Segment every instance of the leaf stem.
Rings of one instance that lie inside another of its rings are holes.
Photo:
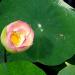
[[[64,63],[68,66],[72,65],[70,63],[66,62]]]
[[[6,64],[7,60],[7,53],[5,49],[4,51],[4,61]]]

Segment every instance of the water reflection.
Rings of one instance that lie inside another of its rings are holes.
[[[65,35],[62,33],[58,33],[60,34],[56,34],[56,39],[66,40],[65,39]]]
[[[38,27],[42,33],[44,30],[41,24],[38,24]]]

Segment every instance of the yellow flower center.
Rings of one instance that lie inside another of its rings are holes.
[[[12,43],[16,46],[18,46],[20,42],[20,34],[16,32],[12,32],[10,39]]]

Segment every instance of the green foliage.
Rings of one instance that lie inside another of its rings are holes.
[[[26,61],[16,61],[18,62],[13,62],[0,64],[0,74],[3,75],[46,75],[45,72],[44,72],[40,69],[34,65],[30,62]]]
[[[62,0],[2,0],[2,2],[0,2],[0,34],[5,26],[12,22],[17,20],[21,20],[26,22],[31,25],[35,33],[35,36],[33,46],[28,50],[26,52],[14,54],[7,53],[7,63],[0,64],[0,74],[3,75],[45,75],[45,73],[40,69],[31,63],[29,62],[28,61],[36,62],[39,62],[46,65],[58,65],[64,62],[68,59],[72,57],[75,53],[75,12],[73,8],[67,4]],[[75,75],[75,65],[70,65],[59,71],[58,75]],[[4,61],[4,47],[3,47],[0,42],[0,62]],[[69,60],[67,61],[75,64],[75,60],[74,62],[75,56],[73,59]],[[56,70],[60,69],[60,67],[58,68],[57,66]],[[14,62],[9,62],[11,61],[16,61]],[[27,61],[24,60],[29,60]]]
[[[35,32],[35,37],[33,46],[27,51],[23,53],[17,54],[9,54],[8,52],[8,61],[24,60],[26,59],[35,62],[37,61],[47,65],[57,65],[63,62],[71,57],[75,54],[75,13],[70,6],[64,4],[63,0],[14,0],[16,1],[12,0],[3,0],[0,4],[0,34],[2,30],[7,24],[16,20],[22,20],[29,23]],[[4,48],[3,49],[1,45],[0,44],[1,51],[0,49],[1,54],[2,52]],[[1,56],[2,58],[2,55]]]
[[[59,71],[58,75],[75,75],[75,65],[70,65],[66,67],[60,71]]]

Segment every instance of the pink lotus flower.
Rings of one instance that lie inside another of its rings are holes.
[[[34,33],[31,27],[25,22],[19,20],[14,22],[13,22],[6,26],[3,30],[1,36],[1,41],[3,45],[6,49],[8,51],[13,53],[20,52],[27,50],[33,43],[34,35]]]

